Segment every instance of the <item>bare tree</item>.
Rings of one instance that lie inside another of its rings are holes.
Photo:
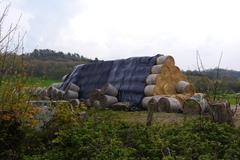
[[[5,23],[11,4],[9,4],[11,3],[7,4],[0,15],[0,86],[1,86],[3,78],[6,74],[15,72],[16,70],[16,57],[19,52],[23,53],[23,42],[25,34],[26,33],[22,34],[21,33],[19,30],[19,23],[21,19],[21,17],[20,15],[16,23],[13,23],[8,26]]]

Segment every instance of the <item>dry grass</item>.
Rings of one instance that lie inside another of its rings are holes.
[[[189,120],[191,120],[195,119],[199,117],[198,115],[187,115],[175,113],[169,113],[155,112],[153,115],[153,124],[169,125],[176,124],[180,124]],[[122,121],[133,123],[146,123],[147,117],[148,112],[144,111],[134,112],[121,112],[117,111],[119,112],[114,112],[118,115],[115,117],[117,117]]]

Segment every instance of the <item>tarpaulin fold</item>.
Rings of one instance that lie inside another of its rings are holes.
[[[61,87],[62,90],[71,82],[77,85],[82,89],[80,89],[79,98],[82,99],[87,99],[94,90],[100,88],[107,83],[111,84],[119,90],[117,98],[121,102],[130,102],[131,106],[136,109],[140,109],[141,101],[144,96],[144,88],[146,84],[146,77],[150,74],[152,66],[156,64],[156,59],[161,55],[157,55],[152,57],[135,57],[131,58],[112,61],[107,61],[99,62],[76,66],[73,71],[69,74],[68,78],[64,81]]]

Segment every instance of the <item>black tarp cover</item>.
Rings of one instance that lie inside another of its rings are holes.
[[[107,83],[111,84],[119,90],[117,99],[121,102],[130,102],[132,109],[139,109],[141,105],[141,101],[144,96],[144,90],[146,83],[146,77],[150,74],[152,66],[156,64],[156,59],[159,55],[151,57],[135,57],[131,58],[112,61],[106,61],[81,65],[76,66],[74,70],[69,75],[67,79],[66,79],[61,87],[63,89],[71,82],[79,86],[80,88],[79,99],[87,99],[93,90],[100,88]]]

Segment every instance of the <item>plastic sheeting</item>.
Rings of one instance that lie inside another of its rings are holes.
[[[144,88],[146,84],[146,77],[150,74],[152,66],[156,64],[156,59],[161,55],[157,55],[152,57],[137,57],[131,58],[112,61],[107,61],[81,65],[76,66],[73,71],[64,82],[61,87],[62,90],[71,82],[77,85],[81,88],[79,95],[81,99],[87,99],[93,90],[100,88],[107,83],[111,84],[119,90],[117,98],[121,102],[129,102],[133,110],[140,109],[141,101],[144,96]]]

